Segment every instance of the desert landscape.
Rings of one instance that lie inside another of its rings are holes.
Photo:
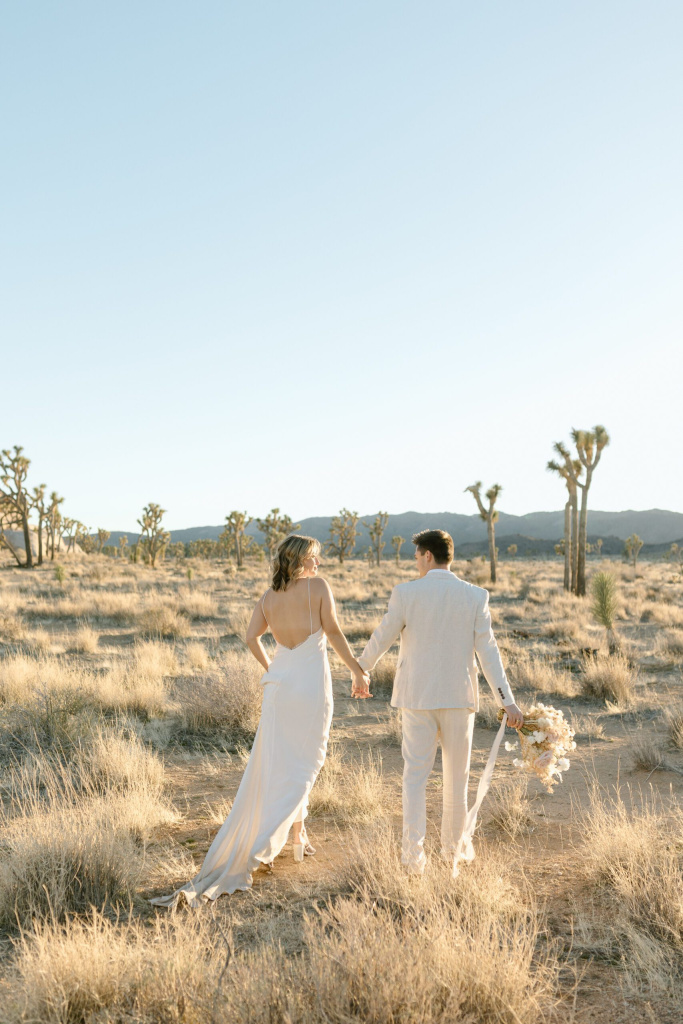
[[[403,875],[398,861],[401,814],[400,714],[388,705],[396,655],[390,651],[373,675],[371,702],[351,701],[348,673],[332,653],[335,708],[328,760],[313,790],[308,828],[318,856],[295,865],[289,845],[270,870],[257,871],[253,888],[200,910],[157,911],[147,901],[192,877],[231,805],[258,721],[261,672],[242,639],[254,604],[268,585],[267,561],[246,558],[241,569],[228,559],[166,558],[156,567],[99,554],[45,563],[27,574],[4,551],[0,577],[0,751],[2,774],[0,905],[2,1022],[164,1021],[337,1022],[674,1022],[681,1019],[683,813],[683,579],[678,562],[590,560],[587,597],[563,592],[563,558],[501,561],[494,585],[484,558],[455,561],[453,572],[490,590],[494,625],[516,698],[524,710],[538,700],[562,709],[577,734],[571,768],[552,794],[513,766],[514,754],[502,750],[475,837],[476,858],[455,881],[437,855],[441,776],[438,760],[429,785],[429,867],[424,878]],[[325,559],[322,573],[335,591],[341,624],[357,654],[381,618],[393,585],[416,575],[411,560],[369,562]],[[472,795],[498,726],[495,704],[482,678],[470,782]],[[609,632],[592,611],[591,577],[608,572],[617,587],[613,627]]]

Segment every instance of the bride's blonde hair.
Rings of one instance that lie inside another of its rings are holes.
[[[272,564],[272,579],[271,586],[274,591],[284,591],[293,582],[300,578],[303,572],[303,562],[312,555],[320,553],[321,546],[318,540],[309,536],[292,534],[284,539],[277,548]]]

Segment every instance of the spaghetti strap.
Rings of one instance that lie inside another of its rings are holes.
[[[308,598],[309,608],[310,630],[310,635],[314,634],[313,633],[312,612],[311,605],[310,582],[310,576],[308,579]]]
[[[268,592],[268,589],[264,594],[261,601],[262,613],[267,624],[269,625],[267,617],[265,611],[265,607],[264,603],[265,601],[265,597]]]

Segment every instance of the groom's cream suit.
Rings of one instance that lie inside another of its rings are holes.
[[[423,577],[394,587],[385,616],[369,640],[358,663],[369,672],[400,635],[400,650],[391,703],[403,711],[403,863],[419,871],[425,866],[424,842],[426,830],[426,783],[433,766],[440,735],[442,748],[443,778],[442,856],[449,859],[458,848],[467,812],[467,788],[475,710],[479,708],[477,658],[498,705],[512,705],[514,701],[492,630],[487,591],[464,581],[445,569],[432,569]],[[473,856],[470,846],[464,853],[466,860]]]

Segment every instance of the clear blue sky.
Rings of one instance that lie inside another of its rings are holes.
[[[605,423],[614,439],[594,477],[593,508],[683,508],[681,457],[683,218],[682,202],[683,8],[679,0],[481,3],[378,0],[323,2],[35,2],[4,5],[0,30],[0,75],[2,131],[0,257],[0,448],[22,443],[33,461],[33,479],[66,494],[65,511],[93,528],[132,529],[143,503],[153,500],[167,508],[170,528],[219,522],[232,507],[260,515],[276,504],[296,518],[351,508],[474,512],[466,486],[477,479],[504,485],[500,506],[512,514],[563,506],[562,484],[544,471],[553,441],[569,437],[570,428]]]

